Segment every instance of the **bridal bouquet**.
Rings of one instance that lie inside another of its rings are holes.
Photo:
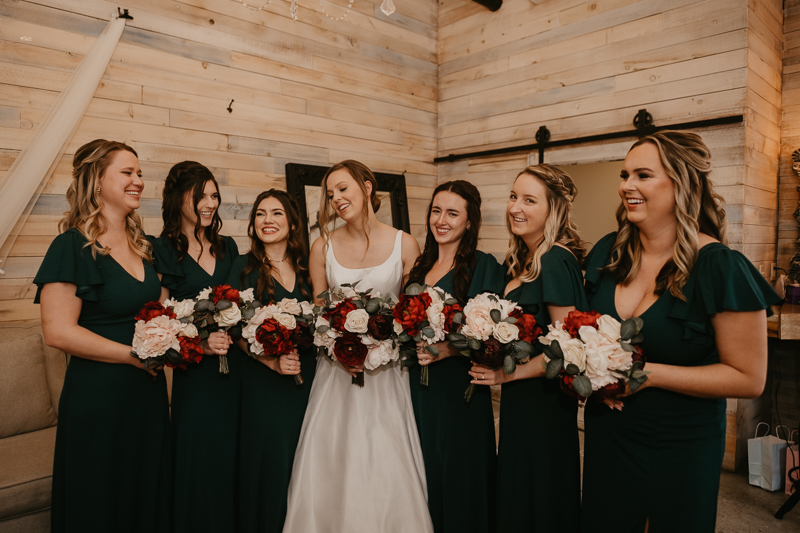
[[[546,377],[550,379],[558,378],[564,390],[582,400],[594,395],[596,399],[612,398],[624,392],[626,382],[630,383],[630,388],[634,392],[648,379],[644,370],[645,359],[641,349],[637,344],[642,342],[643,338],[640,332],[643,326],[643,320],[637,317],[625,320],[621,323],[609,315],[602,315],[593,311],[587,312],[571,311],[562,324],[558,321],[549,327],[549,333],[539,339],[544,349]]]
[[[194,300],[177,301],[170,299],[162,303],[156,301],[148,302],[135,318],[136,322],[131,354],[143,362],[145,369],[149,370],[159,368],[166,365],[172,368],[186,368],[188,364],[196,363],[202,360],[203,353],[200,347],[201,336],[193,322]]]
[[[250,318],[260,303],[254,299],[252,288],[240,292],[229,285],[221,285],[207,288],[200,292],[196,300],[194,318],[194,323],[205,339],[209,333],[217,331],[230,331],[234,334],[239,333],[240,323],[244,317]],[[219,373],[228,374],[229,369],[226,355],[219,355]]]
[[[250,355],[256,357],[265,355],[274,357],[278,357],[288,354],[293,350],[307,348],[313,345],[313,334],[311,330],[311,325],[314,321],[312,304],[308,302],[299,302],[295,299],[285,298],[275,304],[271,304],[253,309],[252,313],[246,312],[249,317],[243,321],[242,336],[248,343]],[[303,384],[302,374],[298,374],[294,376],[297,385]]]
[[[514,373],[517,364],[528,362],[533,352],[533,344],[542,332],[533,315],[524,313],[516,303],[502,299],[491,293],[483,293],[469,300],[464,308],[464,323],[458,332],[449,334],[448,339],[451,345],[474,362],[494,369],[503,368],[507,374]],[[474,392],[475,384],[470,384],[465,394],[466,402],[470,401]]]
[[[334,361],[338,360],[345,366],[354,367],[360,365],[372,370],[399,358],[399,346],[394,334],[392,308],[398,302],[397,297],[390,293],[383,296],[371,289],[361,292],[354,290],[357,283],[343,284],[339,287],[322,293],[319,297],[325,300],[324,306],[315,308],[314,344]],[[364,387],[364,377],[362,372],[352,379],[354,384]]]
[[[402,351],[411,354],[415,353],[415,343],[423,340],[428,344],[424,348],[435,358],[439,356],[439,350],[433,344],[444,340],[447,334],[455,331],[458,322],[454,322],[456,315],[462,313],[462,309],[457,300],[447,293],[433,287],[414,283],[408,286],[393,309],[394,329],[399,341],[406,344]],[[420,382],[424,387],[429,385],[429,370],[427,366],[422,366]]]

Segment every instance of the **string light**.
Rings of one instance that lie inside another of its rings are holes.
[[[253,11],[261,11],[263,10],[270,4],[271,0],[266,0],[268,1],[259,7],[247,4],[244,0],[231,0],[238,3],[244,6],[244,7]]]
[[[328,14],[324,8],[322,0],[318,0],[318,2],[323,14],[329,19],[337,21],[341,21],[346,18],[349,13],[351,9],[353,4],[353,0],[349,0],[348,3],[347,8],[343,15],[339,17],[334,17]]]

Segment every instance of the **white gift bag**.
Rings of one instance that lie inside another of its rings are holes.
[[[776,426],[775,436],[767,434],[758,438],[758,431],[761,424],[766,425],[769,432],[769,424],[762,422],[757,425],[755,437],[748,440],[749,483],[770,491],[782,490],[785,475],[786,457],[785,451],[787,447],[786,441],[778,438],[778,428],[787,426]]]

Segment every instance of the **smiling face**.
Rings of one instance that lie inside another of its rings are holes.
[[[253,223],[256,235],[261,242],[268,244],[273,244],[278,243],[287,239],[291,230],[293,230],[285,209],[282,203],[276,197],[267,197],[258,205]]]
[[[433,198],[429,220],[430,228],[437,243],[441,245],[459,242],[469,226],[467,201],[458,194],[451,191],[441,191]]]
[[[197,210],[195,211],[193,192],[192,190],[187,191],[184,196],[184,200],[181,209],[181,215],[185,222],[192,227],[194,227],[199,215],[200,225],[204,228],[212,224],[214,215],[219,206],[219,194],[216,186],[213,181],[209,180],[205,182],[203,189],[203,195],[196,206]]]
[[[547,187],[541,180],[528,173],[524,173],[517,178],[510,193],[507,209],[507,214],[512,233],[520,237],[527,243],[536,243],[544,237],[545,224],[550,212]]]
[[[619,192],[623,205],[627,211],[627,217],[630,222],[638,226],[646,224],[656,228],[663,227],[676,223],[675,209],[676,205],[673,180],[668,176],[661,162],[658,149],[654,144],[648,142],[635,147],[627,155],[620,175],[621,179]]]
[[[140,195],[144,188],[144,183],[141,177],[142,174],[138,159],[134,154],[125,150],[118,150],[113,154],[113,158],[98,182],[100,190],[99,194],[104,204],[104,209],[117,211],[126,215],[140,207]]]
[[[347,222],[351,221],[356,217],[361,217],[364,203],[366,199],[359,185],[347,169],[343,168],[335,171],[328,176],[326,182],[326,192],[330,206],[337,215]],[[366,180],[367,195],[371,194],[372,188],[372,184]]]

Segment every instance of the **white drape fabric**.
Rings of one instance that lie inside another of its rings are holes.
[[[126,20],[113,14],[112,19],[91,48],[28,143],[16,159],[7,173],[0,181],[0,243],[4,243],[0,258],[0,274],[4,274],[5,260],[23,225],[71,139],[93,96],[124,30]]]

